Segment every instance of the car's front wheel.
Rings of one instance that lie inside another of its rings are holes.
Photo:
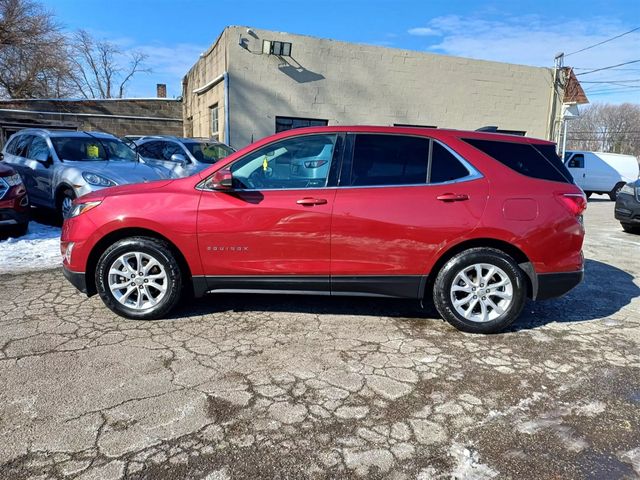
[[[118,241],[107,249],[99,259],[95,274],[95,280],[98,292],[104,303],[115,313],[128,318],[145,320],[161,318],[177,305],[180,299],[183,281],[181,270],[173,252],[167,243],[159,239],[147,237],[132,237]]]
[[[74,191],[70,189],[64,189],[59,196],[57,203],[58,209],[58,214],[63,222],[69,215],[73,207],[73,202],[76,198]]]
[[[625,232],[630,233],[640,234],[640,226],[627,223],[621,223],[622,228]]]
[[[438,273],[434,284],[433,293],[434,304],[443,318],[459,330],[472,333],[496,333],[505,329],[518,318],[526,300],[527,287],[525,274],[511,257],[500,250],[489,248],[472,248],[456,255],[447,262]]]

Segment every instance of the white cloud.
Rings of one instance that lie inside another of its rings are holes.
[[[440,32],[432,28],[426,27],[416,27],[408,30],[409,35],[422,36],[435,36],[440,35]]]
[[[451,15],[432,18],[423,29],[440,32],[440,38],[422,48],[430,51],[458,56],[538,66],[552,66],[555,54],[561,51],[567,54],[617,35],[634,27],[609,18],[592,18],[588,20],[551,20],[537,16],[507,17],[499,20]],[[576,67],[576,73],[587,67],[597,68],[621,63],[639,58],[636,54],[640,49],[640,31],[589,50],[565,57],[565,65]],[[640,90],[616,90],[612,85],[583,83],[584,90],[593,92],[592,101],[639,101]],[[640,70],[608,70],[578,77],[586,81],[621,81],[639,77]],[[640,67],[639,63],[628,67]]]

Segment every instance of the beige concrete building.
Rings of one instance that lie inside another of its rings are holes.
[[[244,27],[228,27],[183,78],[184,131],[186,136],[214,136],[238,148],[260,138],[291,127],[328,124],[408,125],[464,129],[474,129],[490,125],[536,137],[553,138],[564,91],[559,82],[554,90],[554,69],[518,65],[357,44]]]

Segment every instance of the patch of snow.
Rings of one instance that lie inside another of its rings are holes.
[[[13,273],[51,269],[62,265],[62,259],[60,251],[60,242],[61,228],[49,226],[32,221],[29,225],[28,234],[18,238],[9,238],[0,242],[0,274]]]
[[[498,472],[479,462],[479,456],[477,452],[473,451],[468,448],[454,442],[449,451],[449,454],[455,461],[454,469],[451,473],[451,478],[455,479],[474,480],[488,480],[498,476]]]
[[[632,450],[625,452],[620,455],[620,459],[626,463],[631,464],[635,472],[640,476],[640,447],[639,447]]]

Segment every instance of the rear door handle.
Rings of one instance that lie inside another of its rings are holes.
[[[297,200],[296,204],[307,206],[318,205],[327,204],[327,199],[312,198],[304,198]]]
[[[436,198],[441,201],[446,202],[464,201],[469,200],[469,196],[466,194],[462,194],[446,193],[438,196]]]

